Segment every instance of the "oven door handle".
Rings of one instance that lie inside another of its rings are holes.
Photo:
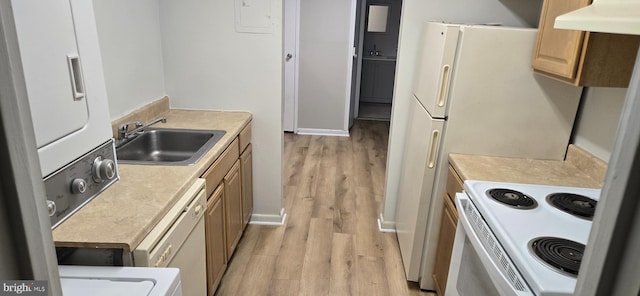
[[[502,269],[492,260],[490,255],[481,242],[480,238],[471,225],[471,219],[465,209],[465,206],[473,206],[472,202],[469,198],[466,193],[456,193],[456,204],[459,214],[459,221],[462,225],[466,234],[481,262],[500,294],[501,295],[532,296],[534,295],[519,274],[517,270],[513,267],[515,275],[522,283],[524,291],[519,290],[506,278]],[[502,254],[506,254],[498,242],[497,246],[501,249]],[[507,256],[506,260],[512,265],[511,261]],[[490,232],[489,235],[494,236]],[[484,221],[481,222],[486,224]]]

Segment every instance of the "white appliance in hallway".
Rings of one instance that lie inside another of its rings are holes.
[[[488,295],[573,295],[592,224],[592,220],[601,193],[599,189],[476,181],[469,181],[464,182],[464,193],[457,193],[456,202],[460,218],[457,227],[446,291],[447,295],[459,296]]]
[[[460,153],[496,156],[559,160],[564,158],[582,89],[533,74],[530,66],[536,35],[536,29],[433,23],[424,24],[419,66],[416,74],[402,168],[400,189],[396,207],[396,229],[407,279],[411,281],[420,281],[421,289],[434,290],[433,269],[442,213],[449,153]]]

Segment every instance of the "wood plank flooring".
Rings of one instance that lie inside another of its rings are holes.
[[[405,280],[403,267],[395,234],[378,232],[376,221],[382,207],[389,123],[378,121],[356,121],[351,131],[351,137],[332,137],[285,134],[284,174],[283,179],[284,206],[288,216],[285,226],[277,227],[248,225],[215,295],[435,295],[420,291],[415,283],[409,283]]]

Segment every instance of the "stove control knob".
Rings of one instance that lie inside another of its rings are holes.
[[[51,201],[52,200],[47,200],[47,206],[48,214],[50,217],[54,215],[57,209],[55,202]]]
[[[106,180],[110,180],[114,178],[116,173],[115,162],[109,159],[104,159],[100,156],[94,160],[93,167],[93,177],[94,181],[98,182],[102,182]]]
[[[81,194],[85,192],[87,187],[87,184],[85,180],[80,178],[77,178],[73,180],[71,185],[71,189],[74,194]]]

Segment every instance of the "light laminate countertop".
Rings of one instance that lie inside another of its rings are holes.
[[[180,128],[226,130],[226,134],[194,165],[185,166],[130,165],[118,164],[120,180],[111,186],[53,231],[53,237],[56,247],[122,248],[127,253],[135,248],[195,181],[238,135],[242,129],[253,118],[249,112],[232,112],[177,110],[170,110],[167,114],[167,123],[154,125],[159,128]]]
[[[577,147],[570,144],[566,160],[544,160],[513,158],[494,157],[474,155],[454,154],[449,154],[449,161],[462,180],[476,180],[502,182],[579,187],[602,188],[607,164]]]

